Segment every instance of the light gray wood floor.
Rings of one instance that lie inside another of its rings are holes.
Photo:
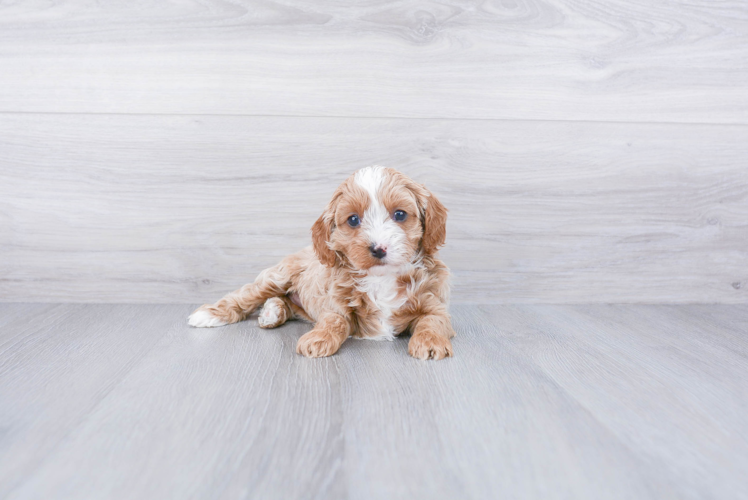
[[[405,337],[392,343],[349,340],[337,355],[326,359],[307,360],[294,354],[295,341],[310,325],[292,322],[275,331],[261,331],[253,320],[218,329],[191,329],[184,320],[193,305],[84,305],[0,304],[0,498],[279,498],[283,499],[452,498],[746,498],[744,474],[748,467],[748,306],[732,305],[491,305],[453,306],[456,358],[438,362],[422,362],[407,357]]]

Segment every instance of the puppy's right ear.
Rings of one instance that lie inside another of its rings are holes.
[[[329,246],[332,233],[334,229],[334,218],[335,210],[339,193],[336,194],[327,206],[322,214],[316,221],[311,228],[313,248],[318,258],[322,264],[328,267],[334,267],[336,260],[336,254]]]

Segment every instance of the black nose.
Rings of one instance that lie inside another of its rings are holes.
[[[378,259],[383,259],[386,255],[386,250],[380,246],[375,246],[373,243],[369,248],[371,252],[372,256],[373,256]]]

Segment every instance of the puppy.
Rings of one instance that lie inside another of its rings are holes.
[[[450,339],[455,336],[448,312],[449,270],[437,255],[437,250],[445,242],[447,210],[430,191],[394,169],[375,166],[360,169],[342,183],[311,230],[313,245],[287,257],[278,264],[261,272],[255,281],[224,297],[214,304],[201,306],[187,320],[194,327],[214,327],[242,321],[257,308],[263,306],[258,321],[261,328],[276,328],[293,317],[315,322],[314,328],[298,340],[297,353],[309,357],[332,356],[349,336],[378,340],[391,340],[400,333],[408,331],[412,334],[408,349],[409,355],[421,359],[440,359],[454,355]]]

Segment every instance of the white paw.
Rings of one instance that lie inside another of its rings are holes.
[[[280,304],[274,300],[268,300],[265,304],[258,318],[259,327],[266,328],[276,326],[278,323],[282,313]]]
[[[201,310],[196,311],[188,317],[188,322],[190,326],[197,327],[215,327],[222,326],[227,324],[226,322],[214,316],[207,311]]]

